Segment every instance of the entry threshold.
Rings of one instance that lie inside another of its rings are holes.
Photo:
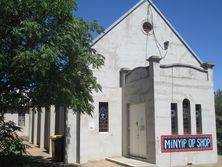
[[[155,165],[150,163],[145,162],[133,159],[124,157],[114,157],[110,158],[106,158],[106,160],[113,162],[117,164],[129,167],[155,167]]]

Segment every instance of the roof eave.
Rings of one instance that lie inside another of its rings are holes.
[[[122,16],[110,26],[102,33],[97,37],[93,40],[91,46],[95,45],[100,39],[101,39],[109,32],[115,27],[130,14],[145,2],[146,2],[146,0],[142,0],[140,1],[133,7],[129,10]]]
[[[154,4],[151,0],[147,0],[156,11],[162,18],[174,33],[180,40],[184,45],[190,52],[194,57],[200,64],[201,66],[203,63],[199,57],[197,55],[185,41],[175,29],[172,25],[168,20]]]

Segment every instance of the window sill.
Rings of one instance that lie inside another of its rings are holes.
[[[104,135],[106,135],[110,133],[108,132],[99,132],[99,134]]]

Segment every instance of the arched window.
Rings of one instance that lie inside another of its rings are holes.
[[[184,99],[183,102],[183,122],[184,134],[191,134],[191,121],[190,106],[190,101],[188,99]]]

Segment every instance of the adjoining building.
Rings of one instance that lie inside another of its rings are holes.
[[[23,110],[23,112],[15,111],[11,110],[13,111],[9,111],[4,114],[4,118],[5,122],[11,121],[15,123],[15,125],[21,128],[21,132],[18,132],[19,137],[20,136],[24,136],[28,137],[29,135],[29,113],[28,111],[24,112]]]
[[[93,94],[95,110],[92,116],[78,114],[64,108],[52,106],[48,109],[42,108],[42,112],[36,112],[30,111],[30,142],[45,148],[50,152],[50,135],[61,134],[65,136],[64,160],[68,163],[85,163],[92,160],[99,160],[109,157],[122,156],[134,158],[161,166],[171,166],[192,164],[217,163],[217,149],[215,115],[214,100],[213,77],[213,65],[207,63],[203,63],[167,20],[155,6],[151,1],[143,0],[137,4],[118,20],[93,42],[92,46],[99,53],[105,56],[105,64],[102,69],[93,72],[102,87],[102,92]]]

